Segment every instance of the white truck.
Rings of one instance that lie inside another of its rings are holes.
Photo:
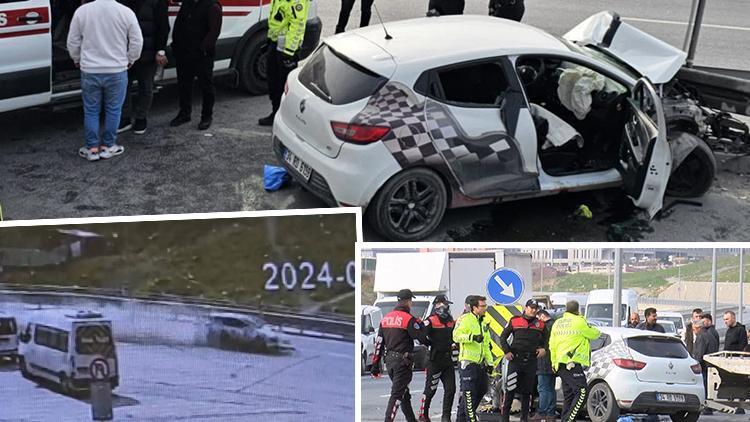
[[[615,289],[601,289],[599,290],[592,290],[589,294],[587,299],[585,315],[587,319],[605,322],[605,325],[612,326],[612,315]],[[626,326],[630,313],[638,311],[637,301],[639,295],[633,290],[624,288],[621,292],[622,296],[621,301],[620,320],[620,326]]]
[[[382,319],[382,313],[380,309],[374,306],[363,306],[361,313],[361,370],[366,373],[371,367],[374,355],[375,347],[375,342],[378,328]]]
[[[445,294],[454,304],[450,307],[454,318],[458,318],[463,312],[465,298],[469,295],[478,295],[487,296],[489,305],[495,304],[487,293],[487,284],[489,277],[495,269],[503,267],[513,269],[518,272],[525,284],[524,290],[516,302],[523,303],[533,296],[531,286],[532,274],[531,254],[522,253],[509,253],[501,251],[463,252],[423,252],[379,253],[377,259],[374,286],[377,298],[374,304],[385,315],[397,305],[396,293],[402,289],[410,289],[416,297],[413,301],[411,314],[421,319],[426,319],[432,312],[432,304],[437,294]],[[414,349],[417,369],[421,368],[426,350],[425,346],[419,346]]]
[[[0,4],[0,97],[0,113],[35,106],[50,106],[57,107],[70,103],[75,104],[80,97],[80,73],[70,58],[66,49],[66,42],[70,21],[79,2],[74,1],[60,2],[49,0],[2,0]],[[261,94],[266,92],[267,23],[272,0],[218,0],[222,7],[223,22],[216,47],[214,76],[231,75],[235,83],[251,94]],[[322,29],[322,23],[317,14],[317,0],[311,0],[303,44],[300,52],[302,57],[306,57],[317,47]],[[169,46],[166,51],[170,62],[164,72],[164,82],[176,81],[175,61]],[[182,1],[168,0],[170,27],[174,28],[174,21]]]

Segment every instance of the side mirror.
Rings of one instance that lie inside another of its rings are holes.
[[[368,328],[368,334],[371,334],[375,333],[375,328],[371,326],[369,327]]]

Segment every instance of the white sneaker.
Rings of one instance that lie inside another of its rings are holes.
[[[100,154],[97,152],[92,151],[88,148],[84,146],[80,148],[78,152],[79,156],[80,156],[86,159],[91,162],[96,161],[100,159]]]
[[[121,154],[124,152],[124,147],[117,144],[115,144],[109,147],[105,146],[100,147],[99,157],[103,159],[108,159]]]

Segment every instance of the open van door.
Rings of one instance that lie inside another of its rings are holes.
[[[51,96],[51,55],[50,4],[49,0],[0,0],[0,61],[0,112],[49,103]]]
[[[641,78],[636,84],[627,103],[629,116],[623,132],[618,169],[622,175],[626,192],[636,206],[646,210],[652,219],[663,206],[663,199],[671,171],[671,151],[667,139],[665,118],[661,102],[652,84],[646,78]]]

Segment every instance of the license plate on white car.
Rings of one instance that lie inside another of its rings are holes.
[[[685,395],[681,394],[665,393],[657,393],[656,396],[656,401],[673,402],[684,403],[686,402]]]
[[[284,154],[285,161],[293,167],[297,172],[301,174],[306,181],[310,179],[312,171],[312,168],[304,162],[297,156],[287,149]]]

